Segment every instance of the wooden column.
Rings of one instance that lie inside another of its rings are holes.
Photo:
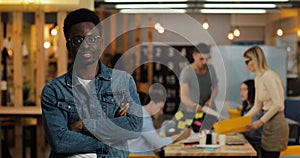
[[[68,53],[66,47],[66,41],[63,32],[63,23],[65,16],[66,18],[67,13],[62,11],[57,13],[57,23],[59,28],[58,31],[58,50],[57,48],[58,54],[58,58],[57,67],[58,65],[57,75],[59,76],[66,72],[67,71],[68,57]]]
[[[123,53],[125,53],[128,49],[128,43],[129,39],[128,30],[128,14],[123,14],[123,33],[124,31],[123,38]]]
[[[12,41],[14,45],[13,50],[13,71],[14,69],[13,76],[13,80],[14,100],[14,106],[15,108],[22,107],[23,105],[23,90],[22,92],[23,86],[23,75],[22,68],[23,64],[21,47],[21,41],[23,37],[23,13],[21,12],[13,12],[12,37]],[[23,140],[23,132],[22,119],[18,118],[14,120],[16,123],[14,127],[15,137],[15,151],[17,152],[14,152],[13,157],[18,158],[22,158]]]
[[[14,101],[14,105],[15,107],[19,107],[23,106],[23,74],[22,69],[23,65],[22,50],[22,44],[21,44],[23,36],[23,13],[21,12],[13,12],[13,29],[12,40],[14,45],[13,52],[13,68],[14,72],[13,73]]]
[[[148,29],[147,27],[148,31],[148,55],[149,61],[153,61],[153,42],[152,44],[153,40],[153,27],[150,26],[154,25],[152,23],[153,19],[153,15],[152,14],[148,14]],[[153,81],[153,62],[149,63],[148,64],[148,86],[152,85]]]
[[[41,97],[41,93],[42,89],[45,84],[45,56],[43,44],[44,42],[44,33],[45,17],[45,13],[40,11],[36,12],[35,11],[36,39],[36,106],[41,107],[40,101]],[[38,158],[42,158],[46,157],[45,152],[45,143],[44,130],[43,130],[41,118],[39,118],[38,121],[36,137],[37,143],[37,156]]]
[[[104,14],[104,10],[102,9],[98,9],[100,10],[97,10],[98,15],[101,22],[103,21],[105,17]]]
[[[104,9],[98,9],[97,11],[100,21],[100,23],[102,23],[105,17],[105,14]],[[102,37],[105,38],[104,35],[105,29],[107,28],[103,28],[103,24],[102,26]],[[109,29],[108,27],[107,29]]]
[[[4,32],[3,27],[2,20],[1,16],[2,18],[2,13],[0,13],[0,42],[1,46],[0,47],[0,51],[2,51],[3,47],[2,48],[4,36],[3,33]],[[2,78],[2,69],[0,72],[0,106],[3,106],[1,105],[2,101],[2,90],[1,86]],[[2,61],[2,54],[0,57],[0,61]],[[0,148],[1,146],[1,141],[0,143]],[[1,150],[0,153],[1,155]],[[2,149],[1,147],[0,149]]]
[[[136,66],[140,66],[140,61],[141,55],[140,57],[141,49],[140,51],[141,37],[141,27],[140,29],[141,23],[141,16],[140,14],[136,14],[135,16],[136,26],[135,36],[136,56],[137,54],[136,59]],[[138,82],[137,86],[138,84],[138,90],[141,90],[139,89],[140,87],[140,83],[139,85],[140,79],[141,70],[140,68],[136,70],[136,81]]]
[[[110,26],[111,24],[110,29],[110,35],[111,37],[110,36],[111,41],[110,48],[110,53],[113,57],[115,55],[116,49],[116,18],[115,14],[114,16],[115,12],[112,12],[111,15],[110,20],[111,18],[110,23],[111,21]]]
[[[36,105],[40,107],[41,92],[43,87],[45,83],[45,56],[43,44],[44,44],[44,32],[45,18],[45,13],[40,11],[35,13],[36,37]]]

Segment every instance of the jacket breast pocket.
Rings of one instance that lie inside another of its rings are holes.
[[[71,124],[79,120],[80,120],[75,104],[71,101],[68,101],[64,100],[62,101],[58,101],[57,107],[58,105],[58,107],[62,112],[67,120],[68,120],[68,124]]]
[[[117,92],[109,92],[101,93],[100,96],[99,95],[101,101],[102,107],[108,118],[112,118],[116,115],[115,114],[122,103],[125,103],[127,99],[124,91],[119,91]]]

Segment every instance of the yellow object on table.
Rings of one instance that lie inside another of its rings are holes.
[[[245,126],[251,124],[252,117],[250,116],[244,116],[242,117],[235,118],[233,119],[225,120],[218,122],[216,122],[213,126],[215,131],[219,134],[224,134],[235,133],[248,131],[247,127]]]

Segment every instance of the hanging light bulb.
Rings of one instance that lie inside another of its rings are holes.
[[[239,37],[240,35],[240,31],[238,27],[236,27],[233,32],[233,33],[235,37]]]
[[[231,32],[229,32],[227,36],[227,37],[229,40],[233,40],[234,38],[234,34]]]
[[[157,31],[160,27],[162,27],[160,23],[158,22],[156,22],[154,26],[154,27]]]
[[[203,24],[202,25],[203,29],[208,30],[209,28],[209,24],[207,20],[204,20]]]
[[[154,28],[159,32],[157,33],[163,34],[165,30],[163,26],[158,22],[156,22],[154,26]]]
[[[279,37],[281,37],[284,33],[282,28],[280,27],[279,27],[276,32]]]
[[[55,26],[52,30],[51,28],[51,32],[50,30],[52,36],[56,36],[58,32],[58,31]]]
[[[45,42],[44,43],[44,48],[48,49],[49,47],[50,49],[51,43],[47,41]]]
[[[161,27],[156,30],[161,34],[163,34],[165,30],[164,27]]]

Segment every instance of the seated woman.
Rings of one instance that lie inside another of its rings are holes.
[[[183,130],[180,134],[174,135],[170,137],[160,137],[153,125],[153,123],[152,119],[158,119],[163,113],[163,109],[166,98],[166,96],[165,89],[158,85],[155,84],[151,86],[149,95],[151,100],[148,104],[143,106],[143,122],[142,133],[140,137],[128,141],[129,149],[130,153],[139,154],[155,155],[155,154],[154,150],[157,149],[161,148],[167,145],[181,140],[186,138],[190,135],[191,129],[187,128]]]
[[[240,93],[241,98],[242,102],[242,116],[246,115],[248,111],[252,108],[254,104],[255,92],[254,80],[246,80],[241,84]],[[261,128],[247,132],[245,132],[243,133],[245,137],[255,149],[257,153],[257,158],[261,158],[261,144],[262,126]],[[261,112],[256,115],[257,116],[252,117],[252,122],[256,121],[257,120],[263,115],[262,110]]]

